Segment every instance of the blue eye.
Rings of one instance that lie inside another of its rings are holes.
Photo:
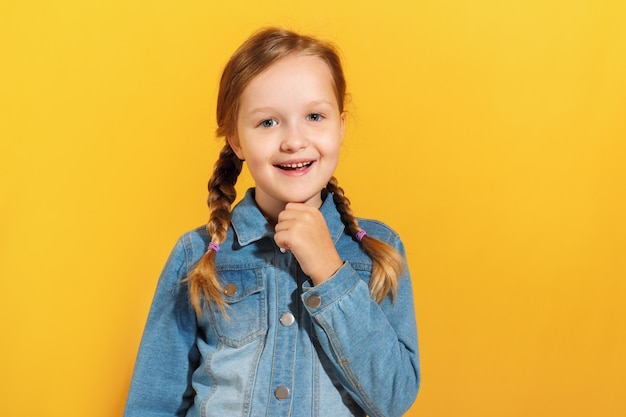
[[[323,118],[323,116],[319,113],[312,113],[308,115],[307,116],[307,120],[310,121],[317,122],[322,120]]]
[[[267,128],[275,126],[277,124],[276,120],[272,119],[265,119],[259,123],[259,126]]]

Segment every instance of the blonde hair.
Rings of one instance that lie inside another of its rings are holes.
[[[239,109],[239,100],[245,88],[253,78],[278,60],[294,53],[316,56],[328,63],[333,79],[334,88],[340,112],[344,111],[346,96],[346,84],[338,52],[332,44],[307,36],[282,29],[266,28],[254,34],[237,49],[226,65],[221,78],[216,110],[218,127],[216,133],[218,137],[231,137],[236,133],[237,117]],[[242,161],[238,159],[227,140],[215,165],[208,185],[210,217],[206,229],[212,242],[219,245],[224,242],[231,219],[231,208],[236,196],[235,185],[242,168]],[[366,234],[361,240],[361,246],[372,260],[372,271],[369,285],[372,298],[380,303],[390,292],[394,300],[397,293],[397,282],[405,267],[402,255],[390,245]],[[215,305],[225,313],[226,302],[223,297],[223,289],[216,270],[214,250],[208,250],[185,280],[189,286],[190,301],[198,316],[202,315],[203,300]],[[338,186],[336,178],[332,177],[326,188],[331,193],[342,220],[349,234],[354,238],[361,229],[342,188]]]

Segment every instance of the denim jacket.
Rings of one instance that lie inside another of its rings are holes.
[[[216,265],[228,305],[224,316],[216,307],[206,305],[203,317],[197,318],[190,304],[187,286],[181,283],[207,249],[210,240],[204,227],[186,233],[179,239],[166,264],[159,280],[140,345],[125,410],[124,417],[179,416],[290,416],[295,417],[400,416],[413,404],[420,382],[417,337],[410,277],[407,271],[399,278],[397,298],[393,304],[390,295],[378,305],[370,296],[368,286],[372,263],[358,242],[346,233],[332,198],[328,197],[320,208],[344,265],[326,282],[314,287],[291,253],[282,253],[273,241],[273,231],[254,203],[254,190],[249,190],[244,198],[233,210],[228,236],[216,256]],[[402,243],[392,230],[380,222],[360,219],[359,224],[367,233],[392,245],[404,255]]]

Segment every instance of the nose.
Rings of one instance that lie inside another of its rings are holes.
[[[302,149],[306,147],[309,143],[306,132],[303,126],[297,123],[291,123],[289,128],[285,130],[285,134],[281,143],[281,150],[292,153]]]

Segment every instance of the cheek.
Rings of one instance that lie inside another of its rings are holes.
[[[243,153],[245,154],[247,161],[254,158],[261,153],[262,149],[259,149],[259,142],[254,136],[249,134],[249,133],[244,131],[240,137],[239,144]]]
[[[249,167],[253,169],[259,167],[267,165],[271,159],[271,155],[268,151],[266,147],[255,145],[247,144],[244,150],[247,162]]]
[[[342,136],[338,135],[336,131],[334,131],[327,135],[323,145],[326,152],[330,154],[336,153],[337,154],[339,153],[342,141]]]

